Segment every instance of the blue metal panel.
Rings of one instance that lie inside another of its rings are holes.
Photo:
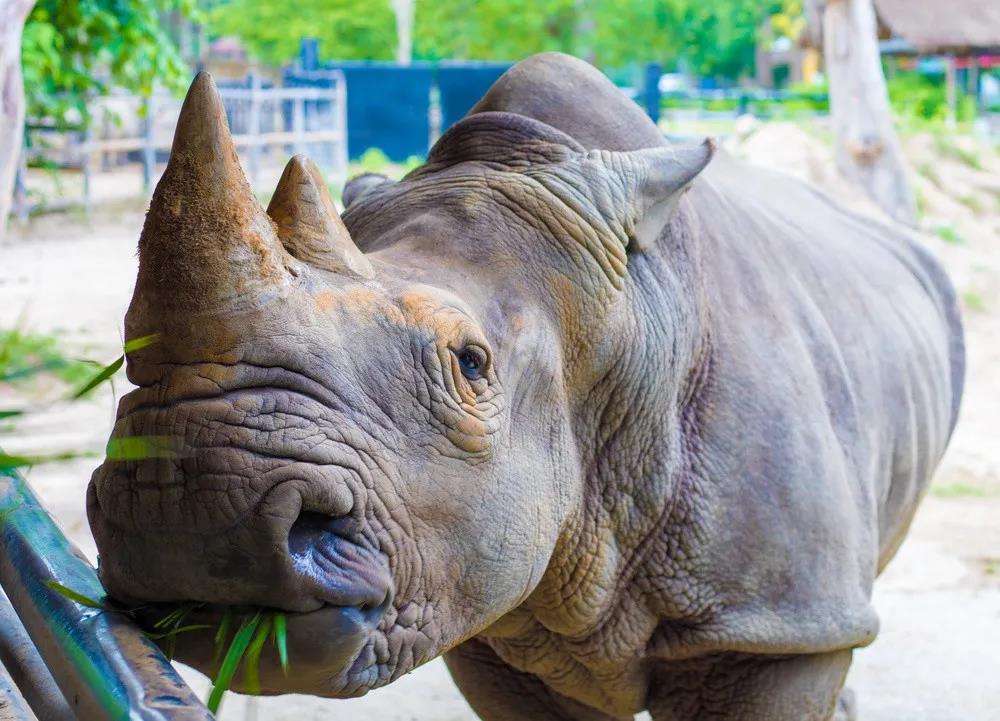
[[[643,103],[647,113],[654,123],[658,123],[660,115],[660,98],[659,81],[662,74],[662,70],[660,65],[655,63],[649,63],[645,69],[645,82],[643,96]]]
[[[378,148],[393,160],[402,161],[413,155],[423,156],[427,152],[430,132],[429,121],[429,103],[434,67],[428,63],[416,63],[410,66],[400,66],[393,63],[371,62],[337,62],[326,64],[324,68],[343,70],[347,87],[348,154],[354,160],[370,148]],[[316,73],[289,73],[285,79],[286,85],[329,87],[329,81],[324,85],[320,71]]]
[[[511,67],[511,63],[495,64],[442,63],[437,70],[437,82],[440,92],[440,99],[442,114],[441,133],[466,115],[471,108],[489,89],[492,85],[505,71]]]

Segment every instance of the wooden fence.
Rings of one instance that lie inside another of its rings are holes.
[[[137,162],[142,168],[142,193],[149,194],[160,166],[167,160],[181,101],[163,93],[144,98],[124,95],[95,99],[94,115],[98,120],[82,131],[56,131],[29,124],[29,136],[34,142],[24,150],[15,191],[13,214],[23,219],[35,208],[91,207],[94,175]],[[251,76],[249,87],[220,87],[219,91],[226,111],[234,141],[252,186],[258,191],[271,189],[260,187],[262,164],[281,165],[291,154],[306,153],[317,163],[332,183],[343,183],[347,172],[347,141],[346,86],[342,74],[335,73],[329,87],[298,87],[262,88],[256,76]],[[40,201],[31,199],[26,182],[26,167],[39,162],[56,169],[77,168],[82,176],[81,194]]]

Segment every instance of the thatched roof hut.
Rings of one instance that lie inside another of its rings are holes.
[[[901,39],[917,54],[947,54],[963,55],[993,53],[1000,53],[1000,0],[873,0],[882,31],[886,36]]]

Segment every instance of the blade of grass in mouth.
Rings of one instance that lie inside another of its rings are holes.
[[[244,655],[261,621],[262,612],[258,611],[252,616],[244,618],[223,660],[215,679],[207,704],[208,710],[216,715],[221,705],[222,697],[229,688],[238,666]]]
[[[261,621],[247,650],[245,664],[245,684],[248,694],[259,695],[260,691],[260,681],[259,668],[260,656],[264,646],[270,635],[273,619],[271,614],[267,614]]]
[[[287,678],[288,670],[287,628],[286,621],[286,617],[284,613],[277,612],[274,615],[273,633],[281,667],[284,674]]]

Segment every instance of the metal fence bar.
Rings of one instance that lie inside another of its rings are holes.
[[[37,717],[32,711],[4,667],[0,664],[0,721],[37,721]]]
[[[0,590],[0,662],[28,706],[34,711],[35,715],[44,721],[72,721],[75,717],[52,676],[36,649],[5,594]]]
[[[103,598],[105,593],[95,572],[79,550],[67,540],[23,479],[15,473],[0,470],[0,583],[34,644],[76,716],[87,721],[120,720],[149,721],[208,721],[213,718],[155,645],[125,615],[111,611],[85,608],[48,587],[53,580],[91,598]]]

